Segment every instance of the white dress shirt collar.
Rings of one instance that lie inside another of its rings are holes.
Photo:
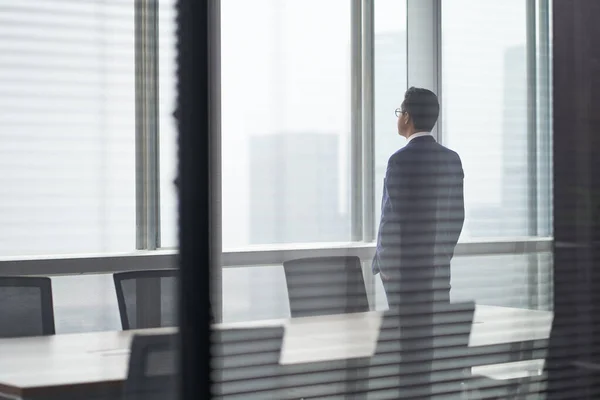
[[[426,132],[422,131],[424,132],[419,132],[415,133],[408,138],[406,144],[407,144],[412,140],[419,137],[429,136],[433,137],[431,133],[430,132]]]

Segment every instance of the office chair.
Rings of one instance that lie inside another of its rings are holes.
[[[55,326],[51,282],[50,278],[44,277],[0,277],[0,338],[51,335],[55,334]]]
[[[353,256],[340,256],[336,257],[306,258],[283,262],[292,319],[298,317],[363,312],[369,311],[369,307],[362,270],[360,258]]]
[[[367,383],[367,399],[416,398],[471,398],[466,392],[471,389],[467,386],[470,380],[469,339],[476,305],[472,302],[465,303],[442,303],[431,305],[413,305],[409,307],[392,309],[385,312],[375,354],[372,358]]]
[[[176,326],[178,283],[178,270],[172,269],[136,271],[118,273],[113,275],[122,327],[124,330]]]
[[[178,334],[158,334],[156,335],[135,335],[132,340],[130,356],[127,379],[124,385],[122,396],[124,400],[160,400],[177,398],[178,354],[179,347]]]
[[[273,399],[280,399],[286,391],[280,388],[280,377],[281,367],[279,363],[284,331],[284,327],[234,328],[224,328],[214,327],[211,335],[212,363],[213,372],[212,377],[213,385],[212,389],[213,399],[225,400],[230,399],[256,400]]]

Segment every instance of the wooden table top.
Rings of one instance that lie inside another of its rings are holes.
[[[23,398],[45,395],[50,391],[58,392],[70,389],[93,389],[109,385],[118,391],[127,374],[130,344],[134,334],[149,334],[175,332],[175,328],[102,332],[22,338],[0,339],[0,393]],[[280,363],[298,363],[340,358],[340,353],[346,359],[350,353],[356,357],[372,354],[376,344],[382,313],[375,311],[358,314],[225,324],[216,325],[215,329],[284,325],[286,330]],[[470,340],[470,346],[475,346],[545,339],[549,337],[552,320],[552,312],[477,305]]]
[[[173,328],[133,331],[116,331],[58,335],[39,337],[0,339],[0,393],[20,397],[36,397],[50,389],[65,389],[81,385],[88,386],[116,384],[118,390],[127,375],[129,349],[134,333],[147,334],[165,332],[175,332]]]

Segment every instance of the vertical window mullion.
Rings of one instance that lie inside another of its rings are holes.
[[[437,94],[442,102],[441,67],[441,0],[407,0],[407,79],[408,87],[414,86],[427,88]],[[443,115],[441,115],[432,133],[438,141],[442,142],[441,129]]]
[[[363,153],[362,149],[363,139],[362,132],[363,128],[362,109],[362,103],[363,99],[362,92],[362,64],[363,60],[362,53],[362,0],[351,0],[351,112],[350,164],[350,187],[351,199],[350,203],[351,213],[351,241],[361,241],[363,237],[363,170],[362,166],[363,160]]]
[[[532,51],[536,61],[535,91],[536,101],[536,122],[534,134],[536,138],[535,148],[531,150],[536,153],[535,161],[536,165],[535,175],[533,184],[536,188],[535,193],[536,197],[531,201],[535,203],[535,208],[529,212],[535,213],[535,231],[531,233],[540,236],[546,236],[553,235],[551,226],[552,220],[552,189],[551,185],[552,163],[552,125],[551,121],[552,103],[551,57],[550,28],[550,0],[538,0],[532,6],[531,4],[533,16],[527,18],[536,21],[535,28],[536,40]],[[552,305],[553,289],[550,285],[545,291],[539,282],[552,281],[548,275],[548,270],[544,265],[551,265],[551,261],[540,255],[534,260],[536,267],[535,276],[530,277],[530,285],[536,284],[537,290],[534,294],[536,298],[535,306],[541,307]],[[550,274],[553,268],[549,268]]]
[[[209,81],[209,122],[210,128],[209,135],[209,156],[210,182],[209,190],[210,218],[209,224],[210,232],[210,245],[209,249],[210,255],[211,299],[213,318],[213,322],[222,322],[223,306],[222,258],[222,138],[221,121],[222,117],[221,106],[221,0],[212,0],[209,4],[209,21],[208,25],[210,45],[209,50],[210,62],[208,67]]]
[[[363,0],[362,31],[363,29],[362,41],[363,61],[362,65],[363,87],[363,105],[362,109],[363,127],[362,133],[363,171],[363,235],[362,240],[368,242],[375,240],[375,159],[374,106],[374,14],[374,0]]]
[[[527,153],[528,219],[529,219],[527,232],[529,236],[536,236],[538,233],[538,137],[537,115],[538,111],[537,98],[538,89],[537,82],[537,31],[536,8],[536,0],[527,0],[526,7],[526,50],[527,72]]]
[[[537,106],[537,127],[538,141],[536,150],[538,155],[537,160],[537,236],[552,236],[552,189],[551,185],[552,167],[552,113],[551,42],[550,36],[551,30],[550,0],[538,0],[537,9],[538,14],[537,45]]]
[[[150,250],[160,248],[160,214],[159,160],[158,81],[158,0],[135,0],[135,52],[136,122],[136,248]]]

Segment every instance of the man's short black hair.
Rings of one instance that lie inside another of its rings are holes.
[[[417,131],[425,131],[430,132],[436,124],[439,114],[439,104],[437,96],[431,91],[426,89],[411,87],[406,91],[404,100],[402,104],[402,110],[410,115],[411,118]]]

